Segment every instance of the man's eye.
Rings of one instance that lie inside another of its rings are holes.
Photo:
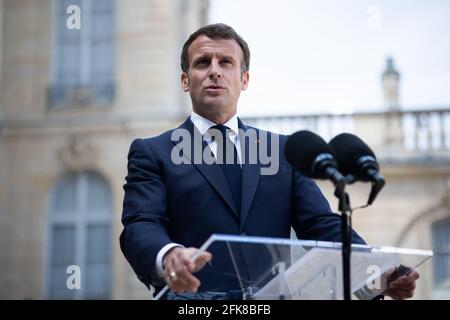
[[[223,64],[231,64],[231,60],[225,59],[221,61]]]
[[[197,61],[197,65],[204,65],[209,63],[210,62],[206,59],[201,59]]]

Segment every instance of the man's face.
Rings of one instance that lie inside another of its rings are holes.
[[[239,98],[241,90],[245,90],[247,87],[249,76],[248,72],[242,73],[243,53],[242,49],[236,41],[232,39],[211,39],[206,36],[201,35],[192,42],[188,48],[189,68],[188,74],[183,72],[181,77],[183,90],[190,93],[194,111],[200,115],[205,117],[213,121],[226,121],[236,113],[237,109],[237,102]]]

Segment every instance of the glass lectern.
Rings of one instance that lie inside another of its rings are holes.
[[[343,299],[341,243],[242,236],[219,235],[215,234],[210,237],[200,249],[212,253],[213,257],[212,261],[194,275],[203,283],[199,291],[218,292],[238,289],[242,294],[243,299],[257,300],[262,299],[266,300],[325,299],[330,300]],[[351,291],[354,299],[372,299],[383,292],[386,288],[389,277],[400,276],[416,268],[433,256],[431,251],[423,250],[359,245],[353,244],[352,248],[351,261]],[[168,291],[167,286],[159,293],[158,298]]]

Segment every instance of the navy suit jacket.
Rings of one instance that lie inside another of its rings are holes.
[[[140,280],[148,286],[152,285],[158,290],[162,284],[151,272],[155,265],[156,257],[161,248],[170,243],[178,243],[188,247],[199,247],[214,233],[224,234],[289,238],[292,225],[298,238],[303,239],[330,241],[340,241],[340,215],[333,214],[327,201],[315,183],[291,167],[284,156],[284,146],[288,136],[271,134],[266,136],[262,130],[247,126],[238,119],[239,128],[246,132],[254,132],[254,136],[249,135],[248,143],[240,143],[248,147],[250,143],[267,143],[270,152],[271,139],[279,139],[279,171],[274,175],[262,175],[260,170],[264,165],[259,162],[255,164],[246,163],[242,164],[242,187],[241,212],[236,211],[231,193],[219,166],[215,164],[194,164],[188,160],[186,164],[174,164],[171,158],[172,150],[178,147],[179,141],[171,141],[172,129],[156,137],[134,140],[131,145],[128,157],[128,173],[124,187],[125,193],[122,218],[124,228],[120,238],[121,249]],[[220,276],[199,272],[202,284],[200,290],[239,287],[235,276]],[[226,248],[218,248],[212,253],[214,265],[225,274],[233,273],[233,266],[227,259]],[[263,265],[264,254],[255,255],[253,250],[253,258],[243,252],[243,262],[249,270],[255,270]],[[189,117],[179,128],[187,130],[193,136],[195,127]],[[361,243],[365,242],[353,231],[353,243]]]

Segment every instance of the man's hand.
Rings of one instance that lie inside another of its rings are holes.
[[[416,270],[402,276],[388,283],[388,287],[384,293],[386,295],[396,300],[401,300],[413,297],[416,286],[415,282],[419,278],[419,274]]]
[[[212,259],[212,255],[208,252],[201,252],[194,262],[192,258],[196,253],[198,254],[199,249],[195,248],[186,248],[176,247],[167,252],[163,259],[163,263],[165,279],[170,288],[175,292],[181,293],[184,292],[196,292],[201,282],[191,274],[203,268],[204,265]]]

